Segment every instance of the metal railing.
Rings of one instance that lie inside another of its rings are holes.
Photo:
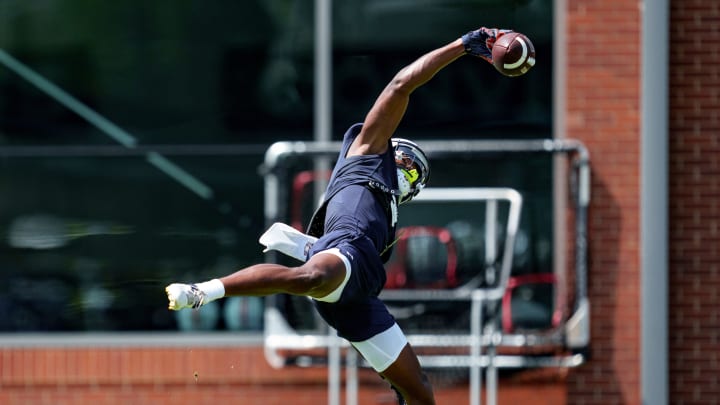
[[[518,153],[564,154],[571,157],[570,190],[574,201],[575,227],[575,300],[572,313],[565,323],[551,333],[519,333],[507,335],[491,328],[483,330],[483,303],[502,299],[510,272],[514,236],[518,225],[512,225],[517,219],[522,198],[514,189],[454,188],[426,189],[414,200],[421,201],[490,200],[504,199],[517,200],[517,211],[510,209],[506,235],[513,238],[505,243],[499,282],[493,288],[483,288],[443,290],[385,290],[380,297],[386,300],[428,300],[467,301],[471,303],[471,329],[469,334],[453,335],[426,335],[410,334],[407,339],[415,347],[471,347],[470,355],[420,356],[421,364],[430,367],[468,367],[471,371],[471,404],[479,404],[480,380],[480,368],[488,368],[488,403],[496,403],[497,367],[573,367],[584,363],[584,355],[572,352],[565,356],[497,356],[495,350],[499,346],[525,347],[547,345],[563,347],[571,351],[581,350],[589,344],[589,319],[587,295],[587,231],[587,209],[589,202],[589,155],[581,143],[571,140],[479,141],[465,140],[422,141],[422,146],[431,159],[499,152]],[[287,185],[290,180],[285,165],[294,157],[312,158],[319,157],[327,158],[336,155],[341,147],[339,142],[324,143],[308,142],[279,142],[272,145],[266,153],[264,166],[265,188],[265,217],[268,224],[286,219],[288,214],[284,204],[289,198]],[[340,362],[340,348],[349,346],[335,337],[328,335],[297,333],[285,320],[280,312],[272,306],[266,306],[265,335],[266,355],[269,362],[279,368],[286,363],[280,349],[328,349],[330,384],[339,384]],[[353,397],[357,388],[356,373],[352,370],[356,361],[354,353],[351,349],[348,353],[348,404],[354,403]],[[487,348],[488,355],[481,354],[483,346]],[[339,392],[337,386],[328,389]]]

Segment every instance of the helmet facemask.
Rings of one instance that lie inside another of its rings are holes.
[[[399,191],[398,203],[401,204],[408,202],[422,190],[426,185],[429,175],[429,166],[427,158],[423,151],[414,143],[408,140],[393,137],[392,141],[397,171]]]

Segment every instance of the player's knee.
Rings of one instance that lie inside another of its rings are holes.
[[[309,260],[305,264],[298,268],[298,277],[301,282],[303,291],[299,294],[307,295],[322,301],[333,302],[337,301],[345,285],[348,281],[351,270],[350,262],[336,248],[327,250],[317,253]]]
[[[333,291],[342,280],[345,274],[328,267],[309,263],[300,268],[299,286],[302,294],[315,297],[323,296]]]
[[[321,287],[328,282],[328,277],[327,273],[317,266],[307,264],[298,268],[295,279],[297,293],[307,295],[311,295],[313,291],[323,288]]]

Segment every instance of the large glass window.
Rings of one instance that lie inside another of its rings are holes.
[[[180,2],[165,3],[138,1],[81,3],[67,0],[37,1],[11,0],[0,3],[0,191],[0,228],[3,232],[0,248],[0,331],[135,331],[173,329],[260,329],[254,316],[262,305],[255,300],[226,301],[196,320],[167,311],[162,286],[174,280],[203,280],[263,259],[257,239],[264,229],[261,165],[265,148],[279,140],[311,140],[313,135],[313,0]],[[518,78],[503,78],[487,63],[468,57],[460,59],[415,93],[398,135],[416,139],[497,139],[546,138],[552,135],[552,2],[548,0],[511,1],[426,1],[333,1],[333,134],[337,140],[350,124],[361,121],[377,95],[397,70],[418,56],[481,25],[514,28],[532,37],[539,61],[529,75]],[[503,185],[522,188],[527,194],[525,223],[543,244],[550,242],[550,179],[543,174],[536,183],[525,173],[550,173],[550,159],[488,160],[482,166],[441,163],[433,171],[437,185]],[[537,253],[532,266],[550,266],[548,258]]]
[[[99,151],[110,152],[114,149],[88,149],[89,156],[79,156],[71,149],[60,147],[52,150],[52,156],[6,157],[0,160],[0,189],[2,193],[0,216],[4,236],[0,250],[0,270],[3,282],[0,286],[0,331],[144,330],[173,329],[180,318],[166,310],[163,286],[174,280],[188,281],[213,276],[261,259],[257,236],[262,230],[262,189],[255,173],[260,162],[258,156],[163,156],[155,151],[137,156],[97,156]],[[172,164],[186,171],[182,176],[171,170]],[[148,161],[159,157],[166,163],[156,166]],[[198,194],[199,188],[212,194]]]

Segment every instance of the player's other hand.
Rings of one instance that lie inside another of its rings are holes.
[[[492,48],[496,40],[503,35],[513,31],[509,29],[502,29],[482,27],[476,30],[471,31],[461,37],[465,50],[469,54],[483,59],[492,64]]]

